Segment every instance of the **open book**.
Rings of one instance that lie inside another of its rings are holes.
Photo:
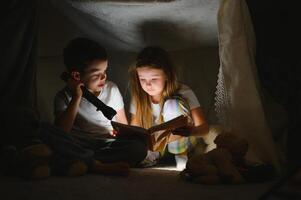
[[[121,138],[125,138],[129,139],[133,138],[137,139],[141,139],[147,142],[149,150],[154,151],[159,151],[163,149],[166,145],[168,141],[169,136],[173,130],[177,129],[178,128],[186,126],[188,124],[188,120],[187,116],[182,115],[180,116],[175,118],[171,120],[158,125],[156,125],[148,129],[145,129],[141,127],[128,125],[112,121],[111,122],[113,129],[117,131],[117,133],[116,137]]]

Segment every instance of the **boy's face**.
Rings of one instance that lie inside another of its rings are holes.
[[[86,88],[92,92],[100,92],[105,84],[106,78],[106,72],[108,65],[108,61],[106,60],[96,60],[98,61],[94,61],[91,66],[87,69],[86,69],[84,74],[81,78]]]
[[[145,92],[151,96],[155,97],[156,96],[160,96],[163,91],[164,88],[166,83],[166,76],[163,70],[145,66],[146,67],[141,67],[137,68],[137,72],[140,83],[142,88]]]

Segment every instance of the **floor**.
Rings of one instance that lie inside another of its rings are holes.
[[[81,199],[88,200],[96,199],[101,200],[127,200],[136,199],[155,200],[162,199],[166,200],[170,199],[175,200],[190,199],[219,200],[217,199],[241,200],[252,200],[256,199],[266,191],[274,184],[273,182],[245,184],[239,185],[222,185],[208,186],[195,184],[179,178],[179,171],[174,171],[172,167],[164,167],[160,168],[133,169],[128,177],[116,177],[96,175],[87,175],[73,178],[67,177],[51,177],[45,180],[37,181],[26,181],[16,177],[0,177],[0,200],[16,200],[20,199],[25,200],[62,200],[68,199],[77,200]]]

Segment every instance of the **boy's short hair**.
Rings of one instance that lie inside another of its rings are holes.
[[[63,55],[64,63],[68,71],[70,72],[74,70],[81,72],[82,72],[91,65],[93,61],[98,60],[103,60],[103,61],[107,60],[107,53],[106,51],[101,45],[94,41],[87,38],[83,38],[79,37],[81,38],[76,38],[70,41],[66,46],[63,51]]]

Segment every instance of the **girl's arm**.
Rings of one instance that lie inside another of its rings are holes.
[[[202,109],[199,107],[198,107],[191,110],[191,116],[194,123],[194,126],[189,126],[181,128],[179,128],[173,131],[173,134],[175,134],[175,136],[202,136],[206,135],[209,131],[209,127],[205,119]],[[170,139],[177,140],[173,138],[172,138]]]
[[[124,109],[119,109],[121,110],[118,110],[116,115],[115,118],[116,116],[116,121],[123,124],[128,124],[128,121],[126,116],[125,111]]]
[[[194,124],[194,126],[190,135],[195,136],[201,136],[206,135],[209,131],[209,127],[206,121],[205,122],[205,117],[203,112],[201,108],[199,107],[191,110],[191,114]]]
[[[131,118],[130,125],[135,126],[139,126],[137,119],[135,114],[131,114]],[[176,135],[171,134],[168,139],[169,142],[175,141],[183,137],[184,136]]]

